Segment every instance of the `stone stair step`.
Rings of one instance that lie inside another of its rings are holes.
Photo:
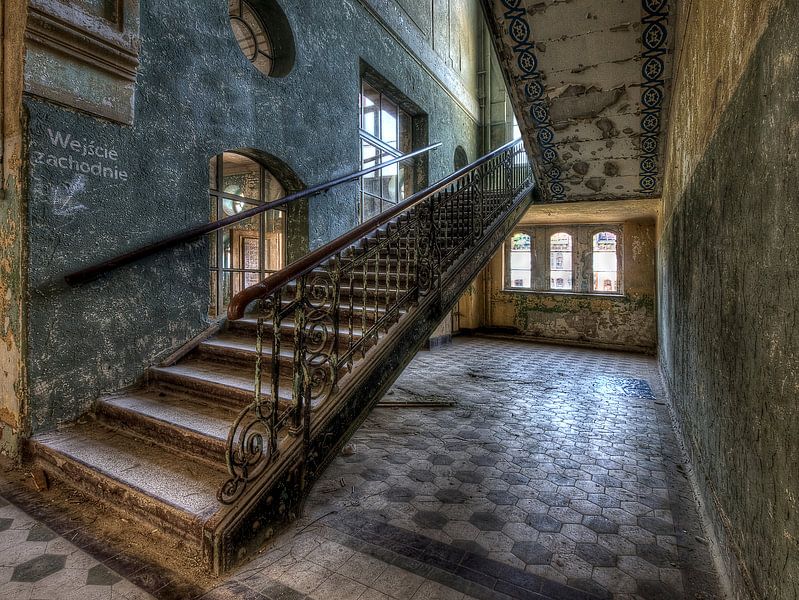
[[[30,441],[30,448],[34,461],[52,477],[78,489],[128,516],[132,514],[140,521],[182,538],[190,538],[193,542],[201,543],[203,523],[220,508],[216,493],[227,477],[226,473],[187,456],[95,421],[90,421],[62,430],[35,435]]]
[[[237,415],[237,411],[225,405],[208,403],[192,397],[172,394],[156,390],[138,390],[128,393],[101,398],[97,405],[97,416],[108,425],[120,425],[143,437],[151,438],[164,446],[174,448],[210,461],[218,466],[224,463],[225,444],[230,425]]]
[[[254,396],[254,369],[228,364],[219,364],[193,355],[176,364],[166,367],[151,367],[148,372],[150,386],[167,386],[169,390],[196,395],[223,403],[232,408],[239,409],[251,402]],[[279,410],[284,410],[290,405],[292,396],[290,381],[281,380],[279,390]],[[270,395],[269,370],[265,369],[262,375],[262,393],[265,398]]]

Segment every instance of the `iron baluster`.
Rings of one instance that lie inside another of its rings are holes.
[[[281,362],[280,358],[281,348],[281,324],[282,302],[282,289],[276,292],[273,296],[272,305],[272,357],[271,405],[270,426],[270,432],[271,446],[274,450],[275,456],[278,451],[277,423],[279,406],[279,392],[281,369]]]
[[[381,329],[387,332],[417,302],[434,302],[441,296],[426,297],[433,293],[441,294],[445,275],[470,248],[478,246],[488,231],[497,232],[497,218],[522,200],[516,192],[529,191],[532,174],[531,166],[516,164],[523,147],[519,143],[507,145],[430,188],[406,200],[263,281],[238,293],[229,306],[230,319],[240,318],[252,300],[264,301],[256,326],[254,398],[231,425],[226,446],[226,461],[230,476],[218,493],[221,502],[230,503],[241,497],[243,490],[273,464],[279,445],[293,443],[291,436],[279,436],[284,427],[293,437],[301,435],[306,467],[316,468],[311,424],[316,408],[334,397],[343,368],[352,369],[359,353],[361,358],[380,340]],[[271,395],[263,396],[263,348],[269,317],[272,325]],[[294,348],[292,362],[280,363],[284,321],[293,318]],[[280,376],[288,377],[291,370],[291,398],[288,409],[280,412]],[[341,293],[348,294],[343,307]]]
[[[292,424],[290,428],[290,433],[295,436],[301,432],[302,420],[302,412],[304,389],[303,350],[303,341],[305,330],[305,324],[306,308],[305,303],[306,281],[307,276],[303,276],[296,280],[294,321],[294,345],[292,391]]]

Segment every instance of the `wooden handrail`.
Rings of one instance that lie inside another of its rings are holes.
[[[430,151],[441,146],[439,142],[381,163],[326,182],[289,195],[272,202],[266,203],[225,218],[194,227],[180,233],[101,262],[89,267],[67,274],[64,278],[67,284],[74,285],[91,281],[108,271],[143,258],[166,248],[194,240],[213,232],[266,211],[324,192],[338,185],[359,179],[365,175]]]
[[[228,306],[228,320],[236,320],[242,318],[248,305],[253,301],[267,296],[278,288],[310,272],[332,256],[421,202],[519,142],[518,139],[507,143],[437,182],[431,186],[417,193],[390,209],[372,218],[328,243],[318,248],[279,271],[267,277],[262,281],[239,292],[232,299]]]

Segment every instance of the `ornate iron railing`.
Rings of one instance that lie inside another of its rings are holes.
[[[255,303],[257,329],[254,398],[233,423],[227,439],[226,459],[230,477],[218,493],[219,501],[230,504],[240,497],[249,483],[259,478],[277,458],[284,442],[301,435],[306,449],[310,440],[312,414],[332,400],[340,382],[399,320],[439,287],[449,271],[458,268],[459,258],[481,242],[492,224],[503,218],[521,193],[532,188],[533,177],[521,140],[509,143],[296,262],[235,296],[227,313],[231,320],[242,318],[246,309]],[[269,390],[264,394],[264,338],[271,338]],[[293,360],[280,363],[281,347],[288,342],[293,345]],[[293,328],[293,338],[287,338]]]

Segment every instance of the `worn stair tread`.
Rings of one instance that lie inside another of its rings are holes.
[[[344,319],[339,325],[339,335],[342,344],[345,342],[344,337],[351,337],[357,340],[363,337],[363,328],[360,326],[353,326],[351,333],[347,324],[348,320]],[[256,329],[258,322],[258,315],[248,312],[245,316],[233,322],[240,328],[245,325],[247,329]],[[271,328],[272,322],[272,318],[264,318],[264,325]],[[288,325],[285,321],[280,328],[284,328]],[[357,322],[357,317],[353,317],[353,323]],[[399,313],[404,314],[406,310]],[[375,309],[367,309],[374,311]],[[367,327],[367,332],[370,330]]]
[[[165,367],[152,367],[149,372],[157,376],[163,375],[221,386],[242,392],[254,393],[254,369],[239,367],[233,365],[213,362],[199,358],[188,358],[173,365]],[[280,400],[292,398],[290,382],[280,381],[279,394]],[[264,373],[262,392],[264,396],[269,396],[271,385],[268,380],[269,373],[268,368]]]
[[[182,429],[217,440],[225,440],[237,412],[223,405],[195,401],[190,398],[156,391],[141,390],[132,393],[102,398],[100,404],[139,415],[145,418],[161,422],[166,425]]]
[[[227,476],[223,471],[215,469],[201,462],[189,461],[187,457],[141,439],[93,422],[73,425],[67,429],[36,435],[32,440],[41,447],[36,452],[46,452],[57,467],[59,456],[74,461],[116,483],[120,483],[148,497],[194,517],[206,515],[216,510],[219,505],[216,494]]]
[[[200,348],[204,350],[231,350],[255,354],[256,350],[256,338],[252,335],[239,334],[229,331],[220,334],[201,343]],[[280,357],[284,360],[293,360],[294,352],[293,348],[288,341],[282,341],[280,351]],[[267,335],[263,341],[262,349],[264,357],[269,358],[272,352],[272,339],[271,335]]]

